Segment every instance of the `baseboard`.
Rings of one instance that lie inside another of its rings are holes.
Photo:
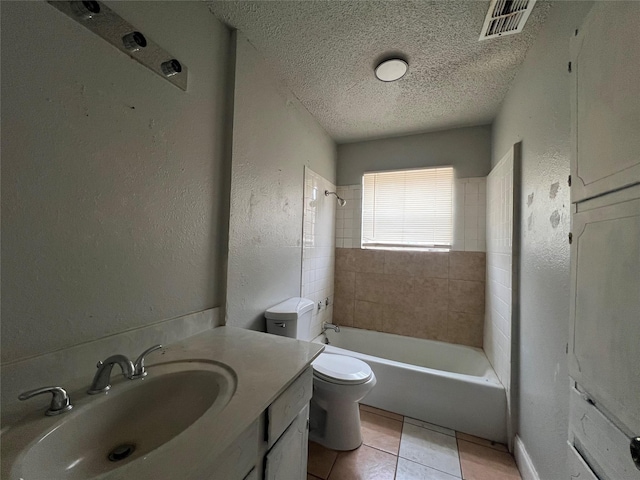
[[[516,462],[521,474],[522,480],[541,480],[526,449],[524,444],[518,435],[516,434],[514,444],[514,455]]]

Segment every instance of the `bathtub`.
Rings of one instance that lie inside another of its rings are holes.
[[[481,349],[360,329],[341,327],[339,333],[330,330],[325,333],[330,342],[325,349],[325,353],[348,355],[363,360],[371,367],[377,378],[377,384],[361,403],[505,444],[507,437],[506,419],[507,409],[505,389],[498,379],[486,356]],[[324,334],[312,340],[324,344]]]

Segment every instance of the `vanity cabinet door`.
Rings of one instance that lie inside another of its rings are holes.
[[[290,424],[303,407],[308,404],[312,396],[313,390],[313,372],[310,366],[270,405],[267,411],[267,435],[268,447],[270,448]]]
[[[275,444],[266,456],[265,467],[265,480],[304,480],[306,477],[307,463],[308,439],[308,415],[309,407],[306,405],[285,432]]]

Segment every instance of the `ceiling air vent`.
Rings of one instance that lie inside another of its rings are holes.
[[[537,0],[491,0],[490,6],[485,19],[480,38],[481,40],[519,33],[521,32]]]

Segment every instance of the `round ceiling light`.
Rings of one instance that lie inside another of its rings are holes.
[[[406,73],[408,69],[408,65],[403,59],[395,58],[384,61],[377,66],[375,70],[375,74],[378,79],[385,82],[390,82],[395,81],[403,77]]]

